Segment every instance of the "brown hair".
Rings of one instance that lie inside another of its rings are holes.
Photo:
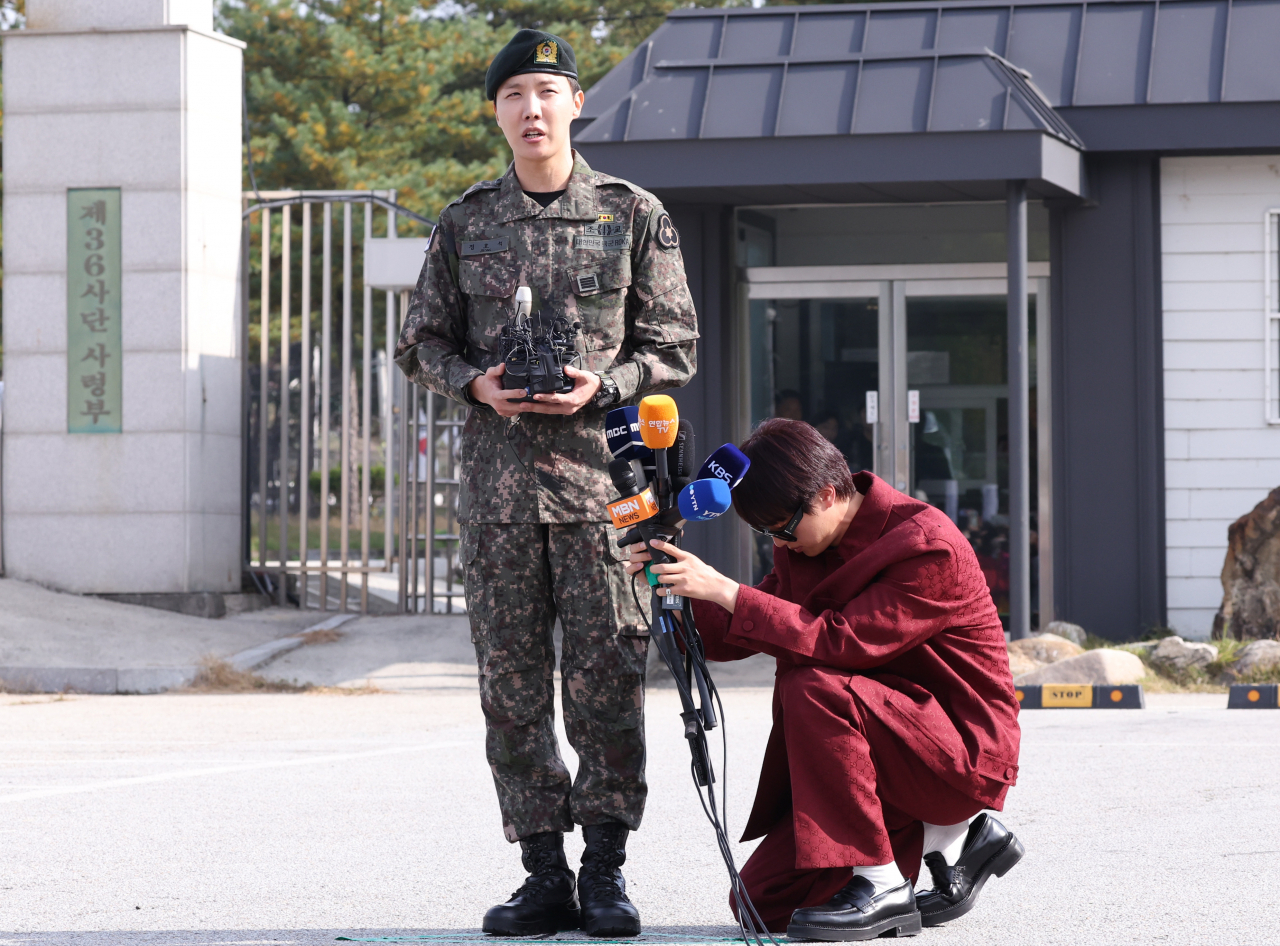
[[[802,504],[806,512],[812,512],[812,501],[824,487],[833,486],[839,498],[848,499],[854,494],[854,485],[847,461],[837,448],[808,423],[784,418],[773,418],[762,421],[740,447],[751,462],[748,472],[733,491],[733,505],[738,515],[750,525],[760,528],[771,528],[788,521]]]

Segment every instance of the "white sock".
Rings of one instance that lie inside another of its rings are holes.
[[[896,862],[890,860],[889,864],[873,866],[856,866],[852,868],[854,876],[862,876],[872,882],[878,895],[903,884],[905,879],[898,869]]]
[[[923,853],[939,852],[949,866],[954,866],[962,852],[971,821],[967,820],[953,825],[936,825],[924,823],[924,834]]]

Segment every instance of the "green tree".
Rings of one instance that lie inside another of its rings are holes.
[[[500,176],[511,158],[483,91],[485,69],[494,54],[519,27],[544,29],[565,37],[575,47],[583,88],[589,88],[678,6],[715,4],[714,0],[484,0],[468,5],[400,0],[220,0],[218,29],[245,41],[250,147],[259,189],[396,189],[399,202],[431,217],[476,180]]]

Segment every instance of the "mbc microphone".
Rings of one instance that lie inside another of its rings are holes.
[[[640,437],[638,409],[636,406],[626,406],[609,410],[606,419],[606,438],[611,452],[615,458],[631,459],[642,482],[649,481],[654,471],[654,452],[646,447]]]
[[[731,488],[736,487],[750,467],[751,461],[737,447],[730,443],[725,443],[706,459],[698,473],[698,480],[712,478],[722,480]]]
[[[634,457],[632,424],[633,419],[638,428],[638,413],[636,407],[623,407],[610,410],[606,417],[606,439],[610,450],[614,458],[632,459]]]

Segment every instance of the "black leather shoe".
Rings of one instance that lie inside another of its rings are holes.
[[[1004,876],[1023,856],[1024,848],[1020,841],[999,822],[986,814],[981,814],[971,824],[960,856],[954,866],[949,866],[939,852],[924,854],[924,861],[934,881],[935,890],[922,894],[918,902],[924,927],[933,927],[962,916],[973,908],[985,882],[993,875]]]
[[[640,935],[641,924],[637,909],[626,896],[624,879],[619,869],[626,859],[625,845],[629,830],[620,822],[610,821],[597,825],[583,826],[585,845],[578,882],[582,900],[582,930],[590,935],[603,937]]]
[[[485,933],[504,936],[543,935],[578,929],[582,920],[575,888],[575,876],[568,867],[563,848],[563,834],[559,832],[544,832],[521,840],[522,862],[529,875],[523,884],[506,903],[489,908],[481,926]]]
[[[833,941],[851,941],[870,940],[882,935],[913,936],[921,932],[921,916],[917,909],[912,884],[908,881],[877,896],[874,884],[864,877],[856,876],[826,904],[794,911],[786,934],[793,939]]]

